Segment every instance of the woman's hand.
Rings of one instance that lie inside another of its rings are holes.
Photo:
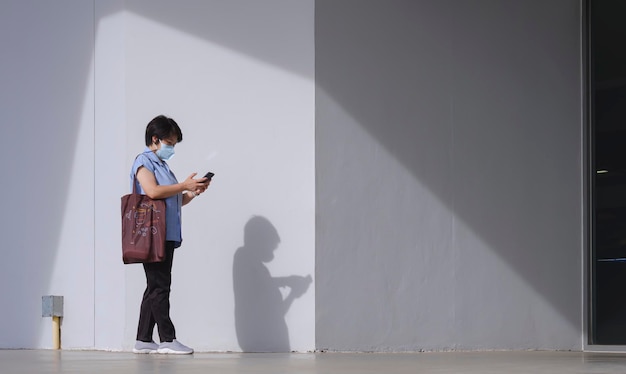
[[[211,180],[205,177],[204,177],[199,180],[203,181],[203,187],[198,188],[195,192],[199,195],[200,194],[206,191],[211,182]]]
[[[207,178],[193,179],[198,173],[193,173],[182,183],[185,190],[194,192],[197,194],[204,192],[208,187],[210,181],[207,181]]]
[[[183,195],[183,199],[182,204],[185,205],[187,204],[196,197],[205,192],[211,182],[205,177],[198,179],[193,179],[198,173],[192,173],[186,180],[180,183],[187,192]]]

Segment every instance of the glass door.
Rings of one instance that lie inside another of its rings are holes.
[[[588,51],[588,81],[590,173],[590,215],[591,231],[590,324],[589,345],[626,345],[626,0],[587,0]]]

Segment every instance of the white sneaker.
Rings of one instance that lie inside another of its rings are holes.
[[[141,354],[145,354],[156,353],[159,347],[160,346],[153,341],[151,342],[136,341],[135,345],[133,349],[133,353]]]
[[[157,353],[164,354],[191,354],[194,352],[192,348],[186,346],[174,339],[172,342],[163,342],[158,346]]]

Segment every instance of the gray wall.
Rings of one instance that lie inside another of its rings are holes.
[[[317,202],[316,271],[317,275],[316,342],[318,350],[397,351],[463,349],[581,349],[582,279],[581,206],[581,108],[580,5],[578,0],[378,0],[316,0],[316,152]]]
[[[63,345],[83,347],[93,345],[93,315],[94,257],[93,198],[94,192],[93,119],[94,115],[93,74],[90,70],[94,45],[94,3],[77,0],[51,2],[31,1],[4,1],[0,3],[0,106],[4,137],[3,178],[0,193],[4,198],[2,208],[5,213],[0,230],[3,258],[0,264],[0,298],[2,305],[0,325],[0,348],[51,347],[51,318],[41,318],[42,295],[81,295],[63,300],[65,312],[81,318],[68,318],[63,321]],[[63,267],[71,261],[74,266]]]

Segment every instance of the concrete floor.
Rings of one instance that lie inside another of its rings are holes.
[[[326,374],[357,373],[363,374],[372,373],[435,373],[440,374],[459,373],[463,374],[516,373],[550,374],[563,373],[571,374],[594,373],[599,374],[626,373],[626,354],[563,352],[466,352],[428,353],[335,353],[297,354],[227,354],[197,353],[191,356],[139,355],[123,352],[31,350],[0,350],[0,373],[18,374],[23,373],[100,373],[105,374],[152,373],[255,373],[266,374],[289,373],[322,373]]]

